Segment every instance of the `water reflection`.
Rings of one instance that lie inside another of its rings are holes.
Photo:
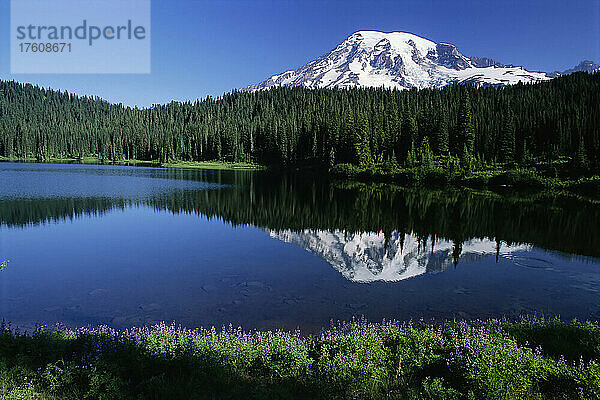
[[[117,203],[120,199],[137,200],[148,199],[152,197],[184,190],[190,191],[221,188],[227,185],[212,182],[208,173],[194,173],[194,171],[145,168],[131,168],[91,165],[87,166],[62,164],[53,165],[37,164],[18,164],[2,163],[0,167],[0,201],[14,200],[19,201],[34,200],[43,202],[49,199],[71,199],[75,201],[93,199],[112,199]],[[50,215],[55,214],[51,208],[47,210]],[[85,206],[81,206],[82,212],[88,211]]]
[[[162,170],[113,167],[107,173],[97,166],[50,166],[3,164],[0,169],[0,224],[10,227],[76,218],[83,215],[101,215],[111,210],[145,206],[175,214],[184,213],[218,219],[235,226],[252,225],[288,237],[287,231],[298,233],[297,241],[303,243],[307,231],[330,232],[332,236],[357,234],[370,240],[391,242],[410,236],[409,242],[431,243],[436,247],[446,245],[453,247],[453,254],[474,240],[506,243],[507,252],[515,244],[525,244],[573,255],[600,257],[600,207],[597,201],[547,193],[522,194],[483,192],[456,189],[440,190],[400,188],[387,185],[342,184],[294,175],[277,175],[260,172]],[[64,175],[69,167],[76,169]],[[50,175],[40,175],[40,170]],[[374,252],[385,250],[377,247]]]
[[[544,193],[524,194],[483,192],[468,190],[438,190],[330,182],[303,174],[275,174],[260,172],[188,171],[116,167],[0,164],[0,259],[11,259],[10,267],[1,272],[0,315],[21,325],[59,321],[76,325],[105,323],[120,327],[174,320],[188,326],[234,323],[261,329],[304,327],[316,331],[331,318],[346,319],[363,314],[370,319],[424,317],[485,317],[534,311],[586,319],[598,311],[600,241],[600,206],[593,200]]]
[[[323,259],[350,281],[366,283],[377,281],[396,282],[427,273],[437,273],[443,271],[452,265],[456,266],[461,259],[473,261],[494,254],[498,257],[507,257],[516,251],[526,251],[531,249],[531,245],[509,245],[487,239],[472,239],[458,244],[431,236],[423,240],[413,234],[402,234],[395,231],[388,236],[382,233],[349,233],[342,231],[305,230],[300,232],[266,230],[271,237],[297,245]]]

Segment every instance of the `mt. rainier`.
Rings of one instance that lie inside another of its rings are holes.
[[[403,89],[432,87],[437,88],[453,83],[470,84],[478,86],[499,86],[513,84],[518,82],[529,83],[551,79],[544,72],[531,72],[520,67],[506,66],[488,58],[465,57],[454,45],[434,42],[409,33],[398,32],[386,33],[375,31],[360,31],[353,34],[329,53],[295,70],[291,70],[272,77],[258,84],[250,86],[243,90],[254,91],[279,86],[300,86],[316,88],[380,87]]]

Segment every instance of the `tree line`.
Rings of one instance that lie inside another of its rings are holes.
[[[88,215],[101,215],[112,210],[121,210],[131,207],[151,207],[156,210],[202,216],[236,226],[250,225],[271,230],[290,230],[295,232],[323,230],[351,233],[383,232],[388,239],[395,233],[415,234],[423,244],[428,238],[453,241],[458,254],[463,243],[472,239],[488,238],[507,243],[528,243],[544,249],[585,256],[600,257],[600,249],[597,238],[600,209],[596,202],[540,193],[500,195],[461,189],[448,189],[404,188],[392,185],[363,184],[354,182],[329,182],[307,174],[273,174],[269,172],[244,172],[214,171],[206,175],[215,183],[228,185],[217,190],[173,190],[147,197],[60,197],[33,199],[6,199],[0,203],[0,226],[12,227],[75,219]],[[188,179],[173,174],[169,174],[171,179]],[[202,171],[192,171],[201,176]]]
[[[10,81],[0,81],[0,157],[39,159],[97,157],[101,160],[205,161],[252,162],[269,165],[307,164],[328,166],[344,163],[366,166],[386,162],[407,165],[414,161],[418,152],[429,154],[433,157],[451,155],[460,159],[472,157],[489,162],[519,163],[528,161],[543,162],[565,157],[591,173],[600,171],[600,74],[575,73],[546,82],[534,84],[519,84],[502,88],[480,88],[456,85],[443,88],[399,91],[379,88],[332,89],[278,88],[253,93],[234,91],[219,97],[182,103],[174,102],[142,109],[109,103],[102,100]]]

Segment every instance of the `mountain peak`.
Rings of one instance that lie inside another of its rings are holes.
[[[547,74],[549,77],[554,78],[563,75],[567,75],[576,72],[586,72],[591,73],[600,72],[600,65],[590,60],[583,60],[577,65],[573,68],[568,69],[564,71],[557,71]]]
[[[582,60],[574,69],[578,71],[595,72],[600,69],[600,64],[598,64],[590,60]]]
[[[520,67],[505,66],[490,59],[470,58],[464,56],[455,45],[447,43],[437,43],[414,34],[405,32],[383,32],[372,30],[361,30],[354,33],[328,53],[295,70],[291,70],[274,76],[256,85],[249,86],[245,90],[252,91],[266,89],[279,86],[301,86],[315,88],[380,87],[403,89],[433,87],[438,88],[449,84],[462,83],[480,86],[501,86],[519,82],[530,83],[549,79],[544,73],[530,72]]]
[[[350,39],[359,37],[367,41],[374,41],[387,40],[395,42],[395,44],[406,43],[411,40],[425,47],[435,46],[435,43],[429,40],[412,33],[399,31],[389,32],[384,32],[372,30],[362,30],[356,32],[349,36],[347,40]]]

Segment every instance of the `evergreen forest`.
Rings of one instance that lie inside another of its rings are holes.
[[[161,163],[176,161],[194,161],[249,162],[273,166],[307,165],[330,168],[337,164],[350,165],[363,170],[385,165],[391,168],[438,165],[450,168],[480,169],[487,165],[552,167],[554,175],[567,171],[570,177],[592,176],[600,172],[600,74],[576,73],[543,83],[481,88],[456,85],[443,88],[400,91],[374,88],[336,89],[277,88],[253,93],[234,91],[220,97],[182,103],[177,102],[140,109],[107,102],[102,100],[10,81],[0,81],[0,156],[9,159],[33,159],[37,160],[97,158],[101,163],[121,160],[143,160]]]

